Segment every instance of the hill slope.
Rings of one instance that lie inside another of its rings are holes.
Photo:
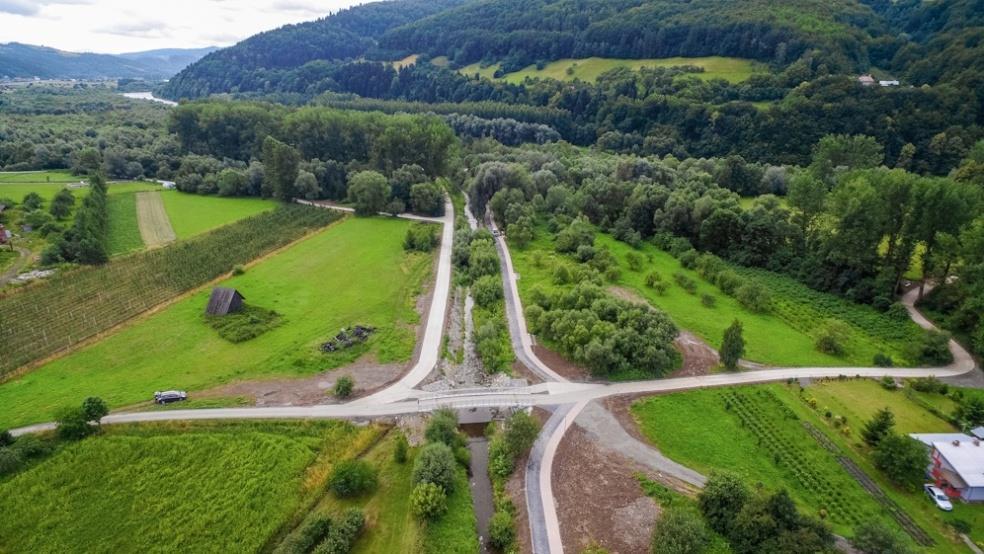
[[[0,44],[0,76],[23,78],[72,78],[76,79],[129,78],[161,79],[170,77],[196,61],[216,48],[159,50],[118,55],[68,52],[46,47],[14,43]]]
[[[377,46],[376,39],[388,30],[420,19],[461,3],[464,0],[393,0],[358,6],[312,22],[286,26],[256,35],[231,47],[211,54],[178,75],[160,92],[163,96],[171,98],[195,98],[218,92],[263,90],[270,81],[279,79],[281,71],[298,68],[311,62],[324,61],[352,60],[364,56]]]

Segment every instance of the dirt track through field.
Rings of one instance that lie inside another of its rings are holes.
[[[140,233],[145,246],[150,249],[162,246],[176,240],[176,236],[164,207],[160,192],[138,192],[136,196],[136,206]]]

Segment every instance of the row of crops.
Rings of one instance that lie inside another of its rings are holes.
[[[818,449],[815,443],[807,437],[798,423],[791,429],[787,421],[799,419],[773,392],[766,389],[752,391],[727,390],[721,394],[725,406],[757,440],[760,446],[769,452],[772,461],[779,467],[790,474],[821,506],[821,515],[839,523],[855,525],[871,517],[863,505],[862,492],[855,487],[843,487],[844,479],[832,479],[833,475],[841,472],[834,459],[827,453]]]
[[[883,313],[869,306],[858,304],[837,296],[811,289],[789,277],[760,269],[732,266],[734,270],[743,277],[758,282],[772,293],[772,312],[800,331],[811,333],[822,327],[825,321],[832,319],[841,321],[858,331],[880,342],[889,344],[896,351],[911,357],[912,345],[920,344],[925,333],[902,311]]]
[[[338,212],[296,205],[285,205],[273,211],[254,216],[199,237],[163,248],[118,259],[102,266],[81,268],[61,273],[51,279],[0,298],[0,376],[76,344],[231,271],[237,264],[243,264],[285,245],[313,230],[327,225],[341,217]]]

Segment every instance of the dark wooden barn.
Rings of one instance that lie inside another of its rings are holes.
[[[243,306],[244,297],[236,290],[231,288],[218,287],[213,290],[206,309],[206,315],[212,315],[219,316],[226,315],[240,311]]]

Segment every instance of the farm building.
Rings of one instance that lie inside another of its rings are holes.
[[[237,312],[242,310],[244,298],[237,290],[230,288],[218,287],[213,290],[206,308],[206,315],[221,316]]]
[[[970,502],[984,502],[984,447],[979,439],[963,434],[914,434],[910,436],[928,446],[930,450],[929,464],[926,472],[948,496]]]

